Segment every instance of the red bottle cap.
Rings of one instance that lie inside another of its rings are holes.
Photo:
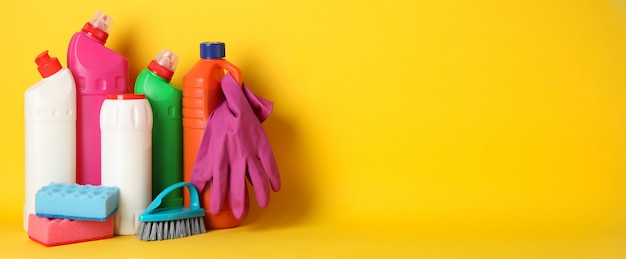
[[[56,73],[62,69],[62,67],[60,63],[56,57],[50,57],[47,49],[40,54],[36,57],[35,61],[38,66],[38,70],[42,77],[46,78]]]
[[[106,99],[113,100],[130,100],[141,99],[145,99],[145,94],[139,94],[128,93],[124,94],[108,94],[106,97]]]
[[[164,48],[162,49],[148,65],[148,69],[164,79],[170,81],[176,69],[178,63],[178,59],[179,59],[178,55],[173,52],[169,50]]]
[[[107,39],[113,23],[113,19],[104,13],[97,11],[85,25],[82,29],[83,32],[89,35],[104,44]]]
[[[82,29],[82,31],[93,37],[95,39],[105,44],[108,37],[108,34],[105,32],[95,27],[91,24],[90,23],[86,23]]]
[[[147,68],[151,71],[155,73],[159,76],[168,81],[170,81],[172,79],[174,72],[170,70],[159,64],[153,60],[153,61],[150,62]]]

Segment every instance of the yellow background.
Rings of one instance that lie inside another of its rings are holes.
[[[76,257],[147,258],[187,255],[212,257],[403,258],[622,258],[626,257],[626,4],[622,1],[581,0],[525,1],[451,1],[372,1],[340,0],[302,1],[24,1],[0,0],[0,42],[2,78],[0,156],[2,179],[0,183],[0,257]],[[243,227],[177,240],[148,243],[125,237],[47,249],[29,240],[21,228],[24,176],[23,91],[40,79],[33,58],[46,48],[65,65],[68,40],[98,9],[115,18],[107,45],[130,59],[132,81],[163,46],[182,57],[172,82],[180,87],[184,73],[198,60],[198,42],[217,40],[227,43],[227,58],[242,69],[245,81],[255,93],[275,101],[275,111],[264,125],[281,168],[284,190],[273,194],[268,209],[253,208]]]

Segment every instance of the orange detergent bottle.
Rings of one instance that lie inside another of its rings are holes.
[[[189,182],[191,177],[191,173],[208,119],[214,108],[220,103],[224,96],[220,86],[220,81],[225,75],[224,70],[228,71],[241,85],[242,80],[240,69],[225,59],[225,44],[221,42],[202,42],[200,46],[200,60],[183,76],[182,102],[183,146],[183,165],[184,181]],[[242,221],[235,218],[229,205],[229,201],[225,200],[221,211],[216,216],[207,211],[204,217],[204,221],[207,229],[218,229],[234,227],[239,225]],[[201,206],[209,209],[210,189],[208,184],[201,192]],[[189,195],[186,191],[184,198],[185,205],[189,206]]]

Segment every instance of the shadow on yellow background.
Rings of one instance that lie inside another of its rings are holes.
[[[106,1],[27,2],[0,0],[0,11],[3,90],[0,105],[4,121],[0,136],[2,173],[0,207],[2,254],[11,257],[43,256],[160,257],[188,254],[221,257],[286,257],[527,258],[624,258],[626,254],[626,82],[626,3],[622,1],[314,1],[306,4],[295,1]],[[168,48],[182,57],[172,82],[181,87],[182,77],[197,60],[199,42],[217,40],[227,43],[227,58],[242,69],[244,80],[254,92],[275,102],[275,111],[264,125],[274,149],[283,179],[283,191],[273,194],[268,209],[254,207],[242,227],[184,239],[155,243],[139,242],[130,236],[48,249],[31,242],[21,228],[24,176],[23,91],[39,79],[33,57],[46,48],[64,64],[68,41],[97,9],[115,18],[107,45],[130,59],[132,81],[162,47]]]

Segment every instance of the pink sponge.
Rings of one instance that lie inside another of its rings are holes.
[[[45,246],[54,246],[109,238],[113,237],[114,231],[113,217],[109,217],[106,221],[88,221],[61,219],[56,218],[52,219],[44,217],[39,217],[34,214],[29,214],[28,231],[29,238]]]

